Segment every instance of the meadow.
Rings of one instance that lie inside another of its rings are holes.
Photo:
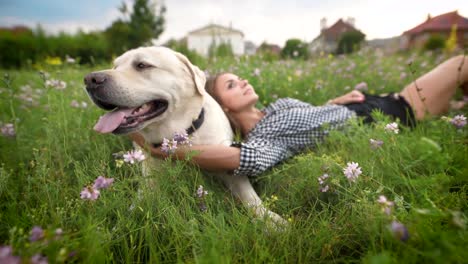
[[[466,226],[468,207],[468,127],[456,127],[449,120],[455,116],[468,113],[467,108],[448,113],[446,118],[429,118],[411,129],[400,126],[398,134],[386,130],[385,126],[393,121],[376,113],[377,123],[363,126],[359,120],[351,123],[345,131],[331,132],[327,140],[315,149],[294,157],[252,180],[257,191],[267,206],[287,219],[289,225],[279,230],[271,227],[266,219],[256,219],[218,182],[186,161],[166,161],[161,169],[146,177],[141,175],[141,162],[132,164],[122,160],[122,154],[133,149],[128,138],[95,133],[92,128],[103,111],[93,105],[84,91],[83,77],[91,71],[110,67],[110,65],[83,66],[64,63],[60,65],[45,65],[18,70],[1,70],[0,99],[0,238],[0,258],[35,263],[46,260],[50,263],[335,263],[468,263],[468,231]],[[208,72],[231,71],[249,80],[259,95],[264,106],[280,97],[292,97],[318,105],[359,86],[374,94],[401,90],[404,86],[448,57],[437,53],[416,53],[388,55],[372,51],[362,51],[353,55],[338,57],[324,55],[309,61],[269,61],[261,57],[218,59],[209,64]],[[100,196],[94,200],[82,194],[100,176],[114,179],[109,187],[100,189]],[[343,172],[349,161],[358,163],[362,171],[355,181],[348,181]]]

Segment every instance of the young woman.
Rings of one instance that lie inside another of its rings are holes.
[[[329,101],[325,106],[313,106],[295,99],[286,98],[280,99],[261,110],[255,106],[259,98],[254,89],[248,81],[230,73],[219,74],[207,80],[206,89],[218,102],[226,113],[235,129],[240,131],[244,139],[240,146],[204,145],[195,145],[189,149],[177,149],[173,155],[179,159],[184,159],[187,151],[194,150],[200,152],[191,160],[202,168],[209,170],[233,170],[235,174],[254,176],[263,172],[280,162],[308,148],[313,147],[327,135],[330,129],[338,129],[344,126],[348,119],[358,116],[363,116],[366,122],[372,122],[371,112],[375,109],[400,120],[403,124],[411,126],[415,125],[415,120],[422,120],[428,115],[439,115],[448,111],[451,99],[454,95],[458,86],[462,87],[464,94],[468,95],[468,58],[462,55],[449,59],[407,86],[399,93],[378,96],[366,95],[356,90]],[[150,147],[151,154],[160,157],[168,156],[159,149],[145,145],[144,139],[139,134],[132,134],[131,138],[142,147]],[[328,124],[325,130],[323,124]]]

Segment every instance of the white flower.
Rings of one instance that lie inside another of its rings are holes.
[[[198,198],[202,198],[208,194],[208,191],[205,191],[203,186],[201,185],[199,185],[199,188],[197,190],[197,196]]]
[[[388,132],[392,132],[396,134],[400,133],[399,132],[398,124],[395,122],[391,123],[390,123],[385,126],[385,130]]]
[[[133,164],[136,162],[140,162],[146,159],[146,158],[142,151],[140,150],[135,150],[127,152],[123,155],[124,161],[125,162],[132,164]]]

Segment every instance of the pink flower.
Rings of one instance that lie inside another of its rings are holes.
[[[80,195],[81,199],[86,200],[94,200],[98,199],[99,195],[100,195],[100,191],[98,190],[93,187],[86,187],[81,191]]]
[[[354,182],[356,181],[360,174],[362,174],[361,168],[360,168],[358,163],[354,162],[348,162],[347,165],[347,167],[343,169],[343,172],[346,177],[349,181]]]
[[[366,82],[360,82],[362,83],[358,83],[354,88],[356,90],[361,91],[365,90],[364,91],[368,90],[368,86]]]
[[[102,176],[99,176],[95,181],[93,187],[93,188],[97,190],[102,189],[108,188],[113,183],[114,179],[112,178],[106,178]]]

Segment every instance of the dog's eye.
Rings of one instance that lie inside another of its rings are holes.
[[[136,66],[137,69],[142,70],[148,68],[152,67],[151,66],[151,65],[143,63],[144,62],[139,62],[141,63],[137,63]]]

